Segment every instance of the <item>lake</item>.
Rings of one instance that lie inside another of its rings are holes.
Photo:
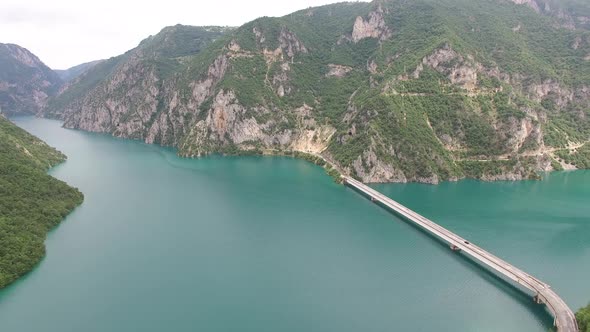
[[[58,121],[26,117],[14,118],[15,123],[67,154],[69,160],[49,172],[85,193],[85,202],[47,236],[47,257],[27,276],[0,292],[0,330],[13,332],[126,331],[548,331],[553,319],[529,298],[347,187],[335,183],[321,168],[308,162],[285,157],[209,157],[191,160],[177,157],[174,150],[107,136],[64,129]],[[415,184],[373,185],[380,191],[550,284],[575,311],[590,299],[590,171],[556,172],[539,181],[485,183],[469,180],[435,186]]]

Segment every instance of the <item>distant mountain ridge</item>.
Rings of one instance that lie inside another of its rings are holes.
[[[88,62],[74,66],[70,68],[62,70],[53,70],[56,72],[63,82],[68,82],[76,78],[95,65],[103,61],[104,60],[96,60],[94,61]]]
[[[36,56],[26,49],[14,44],[4,44],[0,43],[0,112],[6,114],[26,113],[31,114],[36,114],[45,104],[48,97],[57,93],[62,83],[62,81],[57,74],[48,67]]]
[[[469,177],[490,180],[510,180],[534,177],[538,171],[585,166],[590,137],[590,34],[584,19],[590,5],[582,1],[524,0],[377,0],[370,3],[342,3],[306,9],[280,18],[261,17],[236,29],[222,30],[180,26],[167,28],[123,55],[104,61],[75,80],[46,106],[44,115],[64,119],[66,127],[105,133],[178,148],[182,156],[198,156],[210,153],[288,153],[296,151],[322,155],[348,174],[367,182],[398,182],[415,181],[432,183]],[[579,23],[567,27],[569,17]]]

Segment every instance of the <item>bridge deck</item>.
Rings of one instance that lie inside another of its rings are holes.
[[[439,239],[452,246],[461,250],[461,252],[469,256],[474,260],[501,276],[511,280],[527,289],[533,293],[537,301],[544,303],[554,318],[554,324],[560,332],[578,332],[578,327],[574,314],[564,301],[545,283],[479,247],[397,202],[362,183],[347,176],[342,176],[344,182],[373,200],[380,203]]]

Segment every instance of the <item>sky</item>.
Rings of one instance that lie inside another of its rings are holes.
[[[47,65],[53,69],[64,69],[86,62],[118,55],[136,46],[141,40],[160,31],[163,27],[177,24],[200,25],[238,26],[262,16],[282,16],[301,9],[341,1],[339,0],[203,0],[134,0],[102,0],[98,1],[78,0],[0,0],[0,43],[14,43],[26,48],[35,54]]]

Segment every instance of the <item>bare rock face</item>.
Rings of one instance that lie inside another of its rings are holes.
[[[338,77],[340,78],[346,76],[346,74],[352,70],[352,68],[348,66],[339,65],[335,64],[328,64],[329,70],[329,71],[326,75],[326,77]]]
[[[428,66],[446,75],[452,83],[460,86],[464,89],[470,91],[474,90],[476,88],[477,84],[478,71],[477,66],[473,61],[467,60],[462,56],[456,52],[450,47],[450,46],[446,45],[444,47],[439,49],[429,56],[425,57],[420,65],[415,70],[412,75],[414,79],[419,78],[420,74],[423,70],[423,66]]]
[[[366,20],[359,16],[357,17],[353,27],[353,30],[351,38],[354,43],[356,43],[365,38],[375,38],[381,41],[385,40],[391,37],[392,33],[385,21],[383,15],[383,11],[380,6],[378,9],[369,13]]]
[[[222,89],[215,97],[210,110],[208,110],[206,118],[195,123],[192,127],[189,134],[185,140],[184,146],[181,146],[183,154],[191,156],[199,156],[209,152],[207,148],[213,145],[226,145],[230,143],[238,144],[248,141],[255,141],[267,139],[266,135],[262,132],[262,128],[254,118],[246,116],[246,109],[239,104],[233,91],[224,92]]]
[[[297,129],[293,136],[293,139],[289,149],[297,151],[316,154],[320,154],[327,148],[331,138],[335,134],[336,130],[335,128],[329,125],[321,125],[316,122],[312,115],[313,109],[307,105],[302,106],[292,111],[296,115],[297,121]]]
[[[279,42],[280,46],[283,51],[288,57],[292,59],[298,53],[308,53],[307,49],[301,40],[293,33],[287,29],[283,28],[280,33],[279,38]]]
[[[404,174],[401,170],[395,168],[390,164],[379,160],[373,149],[367,150],[353,162],[352,167],[356,175],[364,182],[370,183],[389,182],[397,182],[404,183],[408,181]]]
[[[264,135],[255,118],[245,116],[246,109],[238,103],[233,92],[224,93],[224,91],[220,91],[215,99],[212,110],[205,121],[207,125],[213,133],[217,135],[216,139],[222,142],[229,140],[235,144],[239,144],[245,141],[249,141],[264,140]]]
[[[506,130],[509,134],[511,136],[508,141],[508,144],[511,148],[512,152],[517,153],[521,148],[527,139],[531,139],[535,142],[537,146],[541,145],[542,137],[540,124],[533,122],[532,118],[528,117],[524,117],[520,121],[514,117],[509,119],[508,128]]]
[[[111,132],[115,136],[142,139],[146,123],[156,111],[158,94],[160,94],[159,79],[151,67],[143,65],[139,56],[133,57],[118,70],[108,82],[101,87],[100,94],[90,96],[79,105],[81,111],[72,113],[71,117],[65,118],[64,127],[73,128],[96,132]],[[123,95],[116,93],[119,91],[126,91]],[[102,96],[110,96],[105,98]]]
[[[201,80],[189,82],[190,96],[182,103],[174,81],[163,81],[156,72],[155,68],[144,61],[144,55],[139,50],[117,69],[109,80],[95,88],[92,94],[75,104],[70,106],[66,113],[64,127],[80,129],[95,132],[104,132],[111,133],[115,136],[142,140],[150,144],[155,143],[163,145],[176,145],[184,135],[186,130],[185,126],[195,115],[200,105],[212,95],[214,86],[224,77],[230,61],[225,54],[218,56],[208,68],[205,76]],[[165,110],[158,114],[158,109]],[[235,51],[239,46],[233,45]],[[124,94],[118,93],[125,90]]]
[[[276,92],[276,94],[280,97],[290,94],[292,89],[289,83],[290,79],[288,73],[290,70],[288,63],[283,63],[280,67],[280,71],[273,75],[271,83]]]
[[[255,36],[258,43],[260,44],[264,43],[266,39],[264,35],[261,30],[257,27],[254,27],[252,31]]]
[[[296,125],[291,129],[281,129],[280,122],[289,120],[272,120],[262,123],[257,120],[256,115],[270,115],[274,112],[263,107],[248,108],[240,104],[234,92],[221,90],[215,97],[212,106],[206,113],[205,119],[197,122],[193,125],[180,147],[181,154],[185,156],[201,156],[223,147],[234,146],[246,151],[254,149],[289,150],[318,154],[324,151],[336,129],[328,125],[319,125],[311,116],[312,108],[304,105],[292,111],[296,116]]]
[[[210,96],[213,86],[222,78],[223,78],[228,67],[228,58],[224,55],[219,55],[215,60],[209,67],[207,73],[207,77],[203,80],[191,83],[193,100],[197,107],[208,97]]]
[[[447,63],[461,56],[453,50],[449,45],[445,45],[444,47],[437,50],[431,55],[423,59],[422,63],[433,68],[438,68],[440,64]]]
[[[555,103],[558,107],[562,108],[574,100],[574,92],[567,88],[561,86],[560,84],[550,80],[544,82],[539,84],[534,84],[529,87],[532,99],[537,101],[541,101],[545,98],[551,98]]]
[[[464,65],[462,66],[455,67],[450,71],[449,77],[452,83],[462,86],[466,90],[472,91],[476,89],[477,83],[477,73],[476,69],[470,66]]]

